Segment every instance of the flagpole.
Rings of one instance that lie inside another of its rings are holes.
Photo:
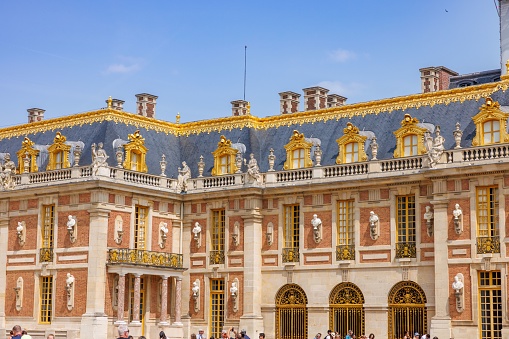
[[[245,47],[244,70],[244,92],[243,99],[245,102],[246,94],[246,80],[247,62],[247,44]]]

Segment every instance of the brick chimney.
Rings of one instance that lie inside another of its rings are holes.
[[[137,101],[137,114],[143,116],[151,118],[155,118],[156,101],[158,97],[150,94],[144,93],[140,94],[136,94]]]
[[[459,74],[443,66],[439,66],[437,67],[428,67],[419,69],[421,76],[421,89],[422,93],[435,92],[441,90],[445,90],[449,88],[450,78],[452,76],[456,76]]]
[[[346,102],[347,98],[339,95],[337,94],[331,94],[327,96],[327,107],[334,107],[343,106]]]
[[[125,102],[125,101],[118,99],[111,99],[111,108],[117,110],[122,111],[123,109],[123,105]],[[107,99],[106,102],[108,104],[109,99]]]
[[[28,123],[30,123],[38,121],[42,121],[44,118],[44,114],[45,110],[44,109],[36,108],[29,108],[31,109],[27,109],[28,115]]]
[[[232,116],[241,116],[248,115],[250,114],[249,109],[249,102],[244,100],[237,100],[231,102],[232,106]]]
[[[327,108],[327,95],[329,90],[318,86],[312,87],[303,89],[304,93],[304,110],[307,111]]]
[[[299,110],[300,97],[301,95],[297,93],[289,91],[285,92],[283,92],[279,93],[280,99],[280,113],[283,114],[288,114],[298,112]]]

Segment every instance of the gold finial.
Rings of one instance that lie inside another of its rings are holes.
[[[505,65],[506,65],[506,74],[509,74],[509,59],[508,59]]]
[[[176,116],[176,123],[179,124],[180,122],[180,112],[178,112]]]
[[[247,115],[250,115],[250,110],[251,106],[249,101],[247,104]]]
[[[107,101],[108,109],[111,109],[112,107],[112,98],[110,95]]]

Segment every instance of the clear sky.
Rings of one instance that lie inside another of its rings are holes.
[[[315,1],[287,0],[119,1],[83,1],[0,1],[0,128],[27,122],[27,108],[36,107],[46,109],[45,119],[103,108],[108,95],[125,101],[124,110],[135,113],[135,94],[148,93],[159,96],[156,112],[157,119],[175,121],[175,115],[180,111],[182,123],[231,115],[231,101],[243,98],[244,68],[244,48],[247,44],[247,75],[246,100],[251,101],[251,114],[260,117],[279,114],[279,92],[292,91],[302,94],[303,88],[319,85],[348,98],[348,104],[421,92],[419,68],[430,66],[445,66],[461,74],[500,68],[499,22],[494,0],[327,0]]]

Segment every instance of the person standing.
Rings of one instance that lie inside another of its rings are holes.
[[[244,329],[242,329],[240,333],[242,338],[245,339],[250,339],[250,337],[246,334],[246,330]]]
[[[118,339],[127,338],[129,337],[129,330],[127,326],[128,325],[122,324],[118,326],[118,335],[119,335]]]
[[[204,331],[203,329],[199,329],[197,337],[197,339],[207,339],[206,334],[205,336]]]
[[[12,335],[11,339],[21,339],[22,334],[22,330],[20,325],[15,325],[12,329]]]

